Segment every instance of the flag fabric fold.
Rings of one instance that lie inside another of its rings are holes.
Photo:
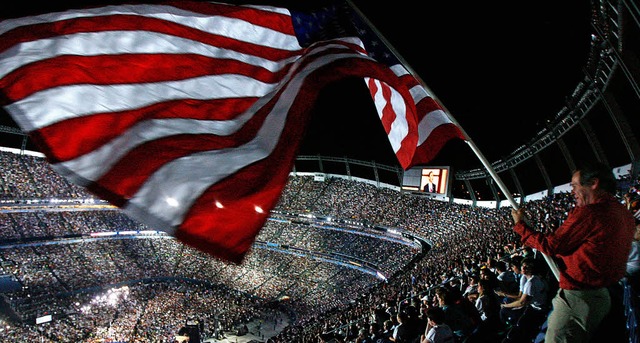
[[[216,257],[238,263],[242,261],[277,202],[286,183],[318,92],[330,83],[346,77],[361,77],[368,87],[394,152],[403,168],[429,162],[449,139],[463,137],[435,100],[384,47],[375,47],[375,37],[345,4],[332,4],[308,13],[269,6],[243,6],[204,2],[183,1],[152,4],[117,5],[79,9],[0,21],[0,87],[2,105],[24,132],[36,142],[55,171],[122,209],[128,215],[155,229],[164,230],[184,242]]]

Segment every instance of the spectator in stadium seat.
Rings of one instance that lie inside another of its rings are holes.
[[[640,295],[640,288],[640,219],[636,218],[635,220],[636,226],[634,237],[632,244],[631,250],[627,261],[626,274],[627,279],[629,283],[635,292]]]
[[[416,320],[416,325],[417,333],[416,338],[413,342],[418,343],[420,342],[420,336],[424,333],[425,333],[426,328],[428,325],[428,319],[427,312],[429,307],[424,305],[421,305],[417,308],[419,308],[419,312],[418,316]]]
[[[392,342],[399,343],[411,343],[415,337],[414,338],[416,330],[414,326],[410,319],[410,316],[404,311],[399,311],[397,314],[397,318],[398,324],[395,329],[390,339]]]
[[[503,261],[496,262],[497,278],[498,282],[497,289],[505,291],[506,293],[513,294],[518,293],[519,285],[519,280],[516,275],[514,271],[509,270],[507,263]]]
[[[615,287],[624,275],[635,229],[634,217],[614,196],[616,191],[616,180],[610,168],[600,163],[586,165],[574,171],[571,180],[572,193],[575,199],[576,206],[568,215],[566,219],[554,232],[547,234],[532,229],[525,221],[525,213],[523,209],[512,209],[512,217],[515,224],[514,231],[520,235],[523,243],[559,261],[559,289],[552,302],[553,310],[548,319],[548,326],[545,336],[545,343],[568,342],[588,342],[611,308],[611,298],[608,287]]]
[[[394,322],[390,319],[389,319],[385,321],[383,325],[382,337],[390,341],[393,335],[394,327]]]
[[[497,260],[493,257],[492,258],[491,256],[487,258],[485,265],[488,268],[494,273],[497,275],[498,275],[498,273],[496,267]]]
[[[518,282],[518,287],[515,291],[509,292],[505,290],[501,289],[496,289],[496,294],[503,298],[502,302],[507,303],[520,298],[522,294],[522,291],[527,280],[526,276],[522,272],[520,267],[523,257],[520,255],[515,255],[510,258],[509,266],[515,275]]]
[[[519,281],[522,277],[522,273],[520,268],[523,257],[520,255],[514,255],[510,258],[509,265],[510,269],[513,271],[516,276]]]
[[[383,327],[385,321],[390,319],[390,314],[386,311],[386,307],[382,304],[381,304],[372,309],[372,317],[379,327]]]
[[[467,286],[463,294],[464,297],[468,297],[471,294],[478,294],[477,288],[478,286],[479,276],[474,274],[470,274],[467,278]]]
[[[487,266],[483,266],[479,271],[479,275],[480,279],[488,280],[491,284],[492,282],[492,287],[495,288],[497,287],[498,283],[497,275],[488,267]]]
[[[547,282],[540,275],[535,258],[531,257],[526,257],[522,262],[521,268],[527,279],[523,291],[521,298],[511,303],[501,305],[501,318],[509,318],[515,324],[509,331],[503,343],[531,342],[539,331],[549,311]],[[520,308],[512,315],[508,314],[511,308]]]
[[[369,328],[369,336],[362,342],[365,343],[390,343],[391,341],[386,337],[385,336],[379,324],[375,322],[372,322]]]
[[[456,340],[451,328],[445,323],[445,315],[444,310],[440,307],[435,306],[430,308],[427,310],[428,324],[424,334],[421,337],[420,343],[454,343]]]
[[[369,338],[369,330],[364,328],[360,328],[358,334],[358,336],[352,341],[355,343],[366,343]]]
[[[498,336],[503,327],[500,317],[500,298],[495,293],[491,282],[487,280],[478,280],[478,288],[479,296],[475,303],[477,309],[481,316],[481,322],[467,339],[464,343],[491,343],[499,341]]]
[[[345,341],[352,341],[358,337],[360,333],[360,329],[358,327],[356,323],[351,323],[349,326],[345,335]]]
[[[457,302],[460,300],[468,301],[467,299],[460,296],[456,296],[455,290],[445,286],[440,286],[435,291],[439,305],[443,310],[445,314],[444,322],[450,327],[456,337],[461,341],[465,339],[474,330],[476,323],[472,317],[468,313],[463,303]],[[475,313],[479,319],[479,314],[473,305]],[[458,294],[462,294],[459,291]]]

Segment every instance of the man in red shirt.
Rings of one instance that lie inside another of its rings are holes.
[[[525,222],[525,215],[522,209],[512,210],[512,216],[515,223],[514,231],[520,235],[523,243],[553,258],[559,264],[559,290],[552,302],[553,309],[548,319],[548,326],[544,343],[567,342],[588,342],[591,337],[611,308],[611,298],[607,287],[614,285],[624,276],[635,228],[633,215],[614,197],[616,190],[616,181],[611,170],[601,163],[586,165],[573,173],[571,184],[576,206],[561,226],[552,233],[546,235],[529,227]]]

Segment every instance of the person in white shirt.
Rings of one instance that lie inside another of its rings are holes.
[[[548,288],[546,283],[539,274],[536,266],[535,259],[531,257],[523,258],[521,267],[523,274],[527,277],[527,282],[525,283],[521,298],[509,303],[501,305],[501,312],[517,309],[511,318],[515,318],[515,322],[510,324],[514,325],[509,331],[502,343],[519,342],[530,342],[535,337],[549,312],[550,304],[548,293]]]
[[[427,309],[428,324],[424,334],[421,337],[420,343],[454,343],[455,341],[454,335],[450,327],[444,323],[445,314],[443,308],[436,306]]]

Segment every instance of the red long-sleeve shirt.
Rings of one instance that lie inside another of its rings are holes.
[[[570,290],[594,289],[609,286],[617,282],[623,277],[635,230],[635,223],[632,214],[612,196],[608,195],[591,204],[575,208],[564,222],[555,232],[546,235],[533,230],[522,221],[515,225],[514,231],[520,235],[523,243],[544,253],[557,261],[560,276],[559,283],[560,288]]]

